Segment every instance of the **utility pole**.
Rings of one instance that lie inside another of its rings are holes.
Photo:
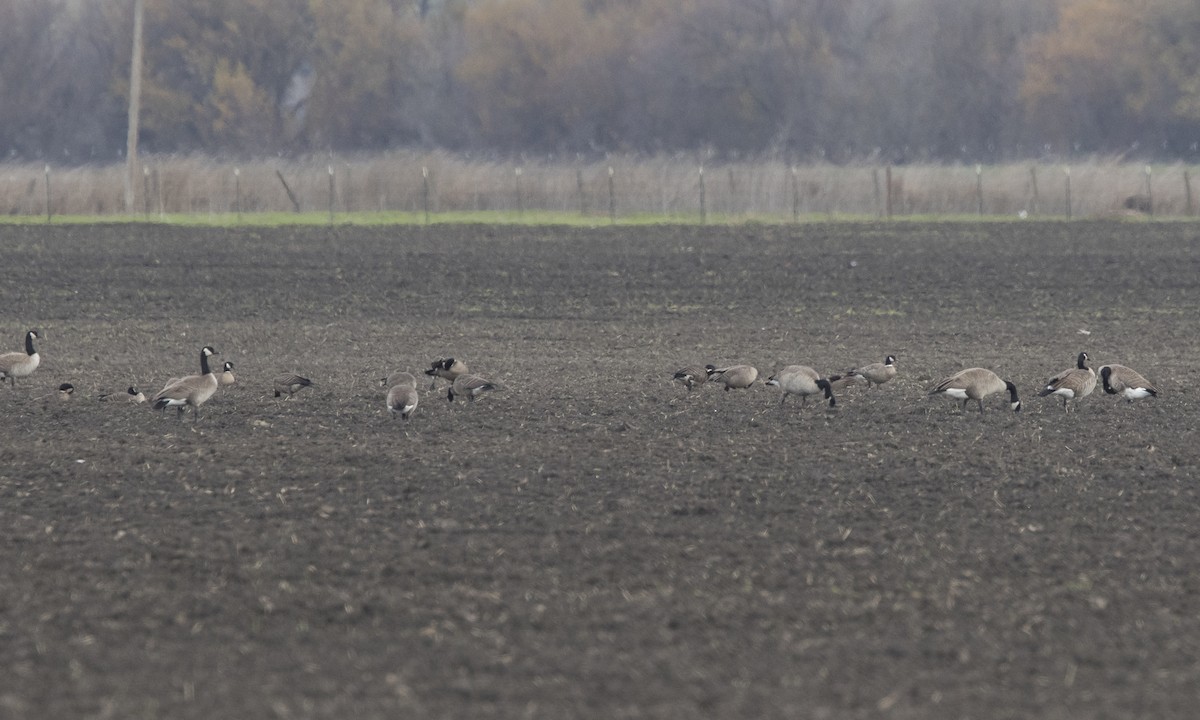
[[[135,204],[134,187],[134,175],[137,169],[137,161],[142,70],[144,0],[134,0],[133,46],[130,73],[130,90],[128,114],[126,165],[124,188],[125,212],[132,213]]]

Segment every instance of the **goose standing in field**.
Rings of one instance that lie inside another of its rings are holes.
[[[224,386],[232,385],[236,383],[236,378],[233,372],[234,365],[231,361],[227,361],[223,364],[222,371],[218,376],[219,385]]]
[[[69,401],[72,397],[75,389],[72,383],[62,383],[58,388],[57,399],[62,402]]]
[[[470,402],[474,402],[479,394],[496,389],[495,384],[479,376],[470,374],[459,374],[448,389],[447,397],[452,404],[457,396],[462,395],[467,396]]]
[[[414,384],[403,383],[391,387],[388,391],[386,399],[388,410],[393,419],[398,415],[406,422],[419,404],[419,394]]]
[[[1121,394],[1130,402],[1136,399],[1141,399],[1149,397],[1156,397],[1158,393],[1157,388],[1139,373],[1128,367],[1117,364],[1109,364],[1099,367],[1099,375],[1104,393],[1113,395]]]
[[[190,405],[193,410],[194,422],[199,420],[199,407],[214,395],[219,385],[218,376],[211,371],[209,364],[209,357],[218,354],[211,346],[204,346],[200,353],[201,372],[197,375],[185,376],[167,384],[153,399],[153,409],[164,410],[168,407],[177,407],[177,419],[181,420],[185,408]]]
[[[22,378],[30,376],[40,364],[40,356],[34,347],[33,340],[41,337],[37,330],[31,328],[25,335],[25,352],[11,352],[0,355],[0,383],[7,379],[15,389],[15,381],[18,377]]]
[[[896,358],[889,354],[883,362],[870,364],[859,368],[849,370],[846,375],[860,377],[867,382],[868,389],[875,385],[881,385],[891,380],[897,375]]]
[[[284,373],[273,378],[273,382],[274,397],[279,397],[286,394],[285,401],[290,399],[298,392],[306,387],[315,387],[315,384],[309,379],[293,373]]]
[[[808,396],[823,392],[825,397],[829,402],[829,407],[836,407],[836,402],[829,379],[822,378],[815,370],[810,367],[801,365],[788,365],[770,378],[765,385],[779,387],[782,391],[780,404],[781,408],[788,395],[793,394],[799,395],[802,399],[801,408],[806,405]]]
[[[689,392],[705,383],[709,377],[709,373],[715,371],[715,366],[710,364],[703,366],[691,365],[680,369],[674,373],[673,380],[682,382],[686,387]]]
[[[467,366],[464,362],[452,358],[440,358],[432,362],[430,368],[424,371],[424,374],[431,377],[430,390],[435,389],[437,377],[443,378],[453,383],[456,378],[469,372]]]
[[[982,398],[992,394],[1006,390],[1010,393],[1010,408],[1015,412],[1020,412],[1021,406],[1016,387],[1011,381],[1003,380],[991,370],[980,368],[971,368],[961,371],[932,385],[928,390],[930,395],[943,395],[960,401],[960,408],[963,413],[969,400],[976,400],[981,414],[983,410]]]
[[[1068,403],[1073,400],[1077,410],[1079,400],[1088,395],[1095,389],[1097,377],[1095,371],[1087,366],[1089,355],[1085,352],[1080,352],[1075,367],[1064,371],[1050,378],[1038,395],[1042,397],[1050,395],[1056,395],[1062,398],[1064,411],[1069,413],[1070,409]]]
[[[707,370],[709,380],[723,384],[726,392],[732,389],[747,389],[758,379],[758,369],[749,365],[741,364],[718,369],[714,367]]]
[[[390,389],[398,385],[409,385],[415,389],[417,386],[417,378],[409,372],[401,371],[394,371],[386,377],[379,380],[380,386],[386,388],[390,391]]]

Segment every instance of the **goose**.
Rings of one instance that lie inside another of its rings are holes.
[[[850,371],[844,374],[833,374],[827,377],[832,390],[839,391],[851,387],[867,383],[867,379]]]
[[[893,355],[888,355],[883,362],[870,364],[859,368],[848,370],[847,375],[862,377],[867,383],[868,389],[875,385],[882,385],[897,376],[896,359]]]
[[[673,379],[682,382],[687,388],[690,393],[694,388],[704,384],[709,379],[709,373],[715,370],[715,366],[710,365],[700,366],[693,365],[682,368],[675,372]]]
[[[448,389],[447,397],[450,402],[454,402],[456,395],[466,395],[473,403],[479,394],[496,389],[496,385],[479,376],[470,374],[459,374]]]
[[[744,389],[749,387],[758,379],[758,370],[752,366],[741,364],[718,369],[714,367],[706,370],[710,380],[724,384],[726,392],[732,389]]]
[[[412,413],[416,409],[419,402],[419,394],[415,386],[405,383],[395,385],[389,389],[386,399],[388,409],[393,419],[398,415],[403,419],[407,421]]]
[[[1003,380],[991,370],[980,368],[970,368],[961,371],[932,385],[928,390],[930,395],[942,395],[953,398],[961,402],[960,407],[964,413],[968,400],[976,400],[981,414],[983,410],[982,398],[994,393],[1006,390],[1010,393],[1010,408],[1015,412],[1020,412],[1021,406],[1016,387],[1011,381]]]
[[[785,367],[776,374],[770,377],[766,385],[779,387],[782,391],[780,406],[784,404],[788,395],[793,393],[802,397],[802,408],[806,405],[808,396],[823,392],[825,397],[829,402],[829,407],[836,407],[836,400],[833,394],[830,381],[821,377],[813,368],[801,365],[790,365]]]
[[[70,400],[75,390],[74,386],[70,383],[62,383],[58,388],[57,397],[59,401],[65,402]]]
[[[204,346],[200,353],[201,374],[186,376],[167,384],[153,399],[153,408],[161,411],[173,406],[177,408],[177,419],[181,419],[185,408],[191,405],[194,415],[194,422],[199,420],[199,407],[214,395],[219,385],[217,377],[211,370],[209,364],[209,357],[218,354],[211,346]]]
[[[386,377],[379,380],[380,386],[386,388],[391,389],[398,385],[409,385],[415,389],[417,385],[417,378],[409,372],[401,371],[394,371]]]
[[[219,385],[224,386],[235,384],[236,378],[233,372],[234,365],[231,361],[227,361],[223,364],[222,371],[218,376]]]
[[[1122,394],[1129,401],[1157,396],[1157,388],[1140,374],[1129,367],[1117,364],[1110,364],[1099,367],[1099,374],[1104,392],[1111,395]]]
[[[40,364],[40,355],[34,348],[33,340],[42,338],[36,329],[29,329],[25,335],[25,351],[0,354],[0,383],[7,379],[15,389],[15,381],[18,377],[22,378],[30,376]]]
[[[1070,412],[1069,402],[1074,400],[1077,409],[1078,400],[1090,394],[1096,386],[1096,372],[1086,365],[1089,356],[1085,351],[1078,354],[1076,366],[1051,377],[1038,395],[1042,397],[1050,395],[1056,395],[1062,398],[1064,411]]]
[[[99,400],[103,402],[115,401],[123,399],[130,403],[139,404],[146,403],[146,396],[134,386],[130,386],[125,392],[117,393],[104,393],[99,396]],[[168,386],[175,380],[167,382]]]
[[[278,398],[282,395],[287,394],[285,400],[289,400],[295,394],[305,387],[315,387],[315,384],[309,379],[293,373],[284,373],[273,378],[274,397]]]
[[[424,371],[424,374],[431,377],[430,391],[434,389],[436,385],[436,379],[440,377],[448,380],[452,382],[459,376],[468,372],[467,365],[461,361],[451,357],[452,358],[440,358],[432,362],[430,368]]]

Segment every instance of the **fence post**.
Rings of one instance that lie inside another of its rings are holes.
[[[235,182],[235,209],[237,221],[240,224],[242,220],[242,205],[240,183],[240,168],[235,167],[233,171]]]
[[[334,208],[335,186],[335,181],[334,170],[331,163],[328,167],[329,191],[329,200],[328,204],[329,210],[329,223],[332,224],[334,220]]]
[[[1032,192],[1032,199],[1031,214],[1035,215],[1038,213],[1039,201],[1039,196],[1037,180],[1037,172],[1036,165],[1030,166],[1030,172]]]
[[[792,205],[792,212],[793,222],[796,223],[799,221],[800,206],[800,195],[798,181],[798,172],[796,166],[792,165],[790,169],[791,173]]]
[[[1148,204],[1148,214],[1153,217],[1154,214],[1154,206],[1152,180],[1152,169],[1151,165],[1146,165],[1144,170],[1145,176],[1146,193]]]
[[[522,184],[521,180],[523,172],[522,167],[516,167],[514,172],[515,178],[517,209],[518,220],[523,217],[523,201]]]
[[[50,168],[47,163],[44,168],[46,207],[47,224],[51,222],[52,214],[52,202],[50,178]]]
[[[888,165],[885,172],[886,194],[886,218],[890,221],[893,215],[893,195],[892,172],[892,167]]]
[[[425,224],[429,225],[429,199],[430,195],[429,172],[427,166],[422,166],[421,170],[422,174],[423,187],[422,196],[422,204]]]
[[[977,213],[979,216],[983,216],[984,212],[983,183],[982,185],[982,165],[977,163],[975,167],[976,177]]]
[[[1064,168],[1065,178],[1065,194],[1066,218],[1068,222],[1072,219],[1071,177],[1070,167],[1068,166]]]
[[[881,218],[883,215],[883,210],[881,196],[881,191],[879,181],[879,173],[878,168],[872,168],[872,178],[874,190],[875,214],[877,218]]]
[[[150,209],[150,171],[148,166],[143,165],[143,210],[144,218],[148,220]]]
[[[615,172],[611,164],[608,168],[609,209],[610,224],[615,224],[616,220],[615,182],[614,177]]]
[[[1193,216],[1193,199],[1189,172],[1186,168],[1183,173],[1183,177],[1185,189],[1186,216]]]
[[[700,218],[700,225],[706,225],[706,192],[704,176],[704,166],[701,164],[698,171],[699,179],[699,196]]]

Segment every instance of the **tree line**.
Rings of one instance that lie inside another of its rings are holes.
[[[366,151],[415,147],[504,154],[692,153],[723,157],[759,154],[835,162],[876,157],[888,162],[941,160],[974,162],[1094,153],[1183,158],[1200,157],[1200,4],[1186,0],[675,0],[146,0],[140,145],[145,152],[234,156]],[[9,160],[112,161],[124,148],[132,39],[132,0],[0,0],[0,153]]]

